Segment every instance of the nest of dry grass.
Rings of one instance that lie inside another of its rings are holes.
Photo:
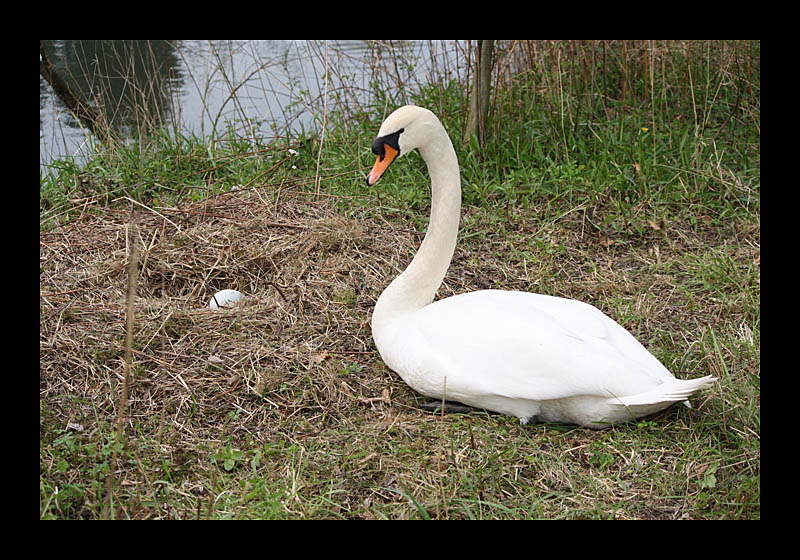
[[[243,411],[242,425],[277,425],[264,414],[285,417],[301,410],[335,415],[355,406],[385,402],[398,390],[412,394],[381,362],[373,345],[368,321],[375,301],[389,280],[408,263],[420,240],[419,232],[394,227],[370,217],[348,219],[336,211],[329,198],[314,199],[299,193],[269,202],[256,191],[227,194],[179,209],[139,210],[133,219],[128,208],[87,217],[40,236],[40,398],[51,404],[47,412],[62,426],[102,411],[115,418],[123,364],[128,259],[134,242],[140,249],[129,423],[157,417],[185,429],[187,414],[193,419],[232,410]],[[603,307],[599,297],[607,290],[632,298],[641,281],[669,293],[669,280],[649,277],[632,280],[623,272],[630,267],[610,247],[600,247],[595,262],[572,263],[570,246],[588,243],[580,215],[551,232],[541,232],[518,219],[517,237],[481,235],[481,245],[458,249],[441,292],[445,295],[492,287],[538,291],[587,300]],[[556,236],[565,250],[545,257],[535,275],[515,251],[530,246],[533,235]],[[208,310],[208,301],[216,291],[231,287],[246,294],[246,301],[234,310]],[[466,211],[464,234],[493,227]],[[663,297],[658,306],[670,305],[670,298]],[[651,314],[668,319],[668,312]]]
[[[416,245],[414,233],[389,228],[384,224],[342,217],[327,199],[314,201],[303,195],[269,202],[251,191],[223,196],[184,208],[137,212],[132,229],[128,209],[85,218],[40,236],[40,401],[47,401],[47,422],[65,426],[99,416],[115,417],[123,371],[127,268],[133,242],[140,250],[128,426],[158,418],[196,437],[197,418],[215,421],[225,412],[239,410],[242,426],[279,428],[278,419],[303,411],[331,415],[352,407],[381,406],[400,383],[376,359],[368,322],[372,306],[387,280]],[[232,287],[246,294],[246,301],[234,310],[210,310],[206,305],[214,292]]]
[[[68,430],[92,446],[114,431],[123,383],[128,265],[133,243],[140,249],[129,400],[125,413],[128,453],[136,456],[115,470],[117,498],[130,518],[199,517],[213,508],[214,465],[222,448],[251,449],[287,441],[331,454],[315,458],[319,477],[340,481],[346,492],[337,508],[365,510],[372,499],[392,503],[398,496],[384,489],[417,481],[418,460],[406,465],[375,435],[398,429],[426,455],[433,415],[410,411],[420,398],[382,363],[372,341],[369,322],[374,303],[383,288],[410,260],[422,237],[402,219],[394,226],[378,216],[388,213],[356,210],[353,218],[344,216],[329,197],[285,193],[276,201],[255,190],[223,195],[182,208],[120,209],[85,216],[40,236],[40,437],[48,443]],[[557,221],[543,221],[535,209],[512,211],[499,228],[493,213],[465,208],[459,245],[439,296],[496,287],[534,291],[589,301],[618,319],[620,304],[633,310],[636,336],[646,342],[653,332],[702,332],[704,324],[730,324],[729,307],[706,295],[697,305],[687,306],[673,279],[657,263],[661,260],[683,267],[681,256],[698,246],[726,244],[722,238],[707,239],[684,228],[643,240],[610,239],[590,227],[591,217],[578,208]],[[40,464],[56,486],[91,484],[93,474],[77,460],[62,473],[45,451]],[[153,509],[162,460],[171,466],[172,512]],[[97,493],[83,491],[63,517],[94,517],[101,508]],[[207,303],[216,291],[231,287],[246,294],[246,300],[234,309],[210,310]],[[273,469],[259,470],[260,479],[282,486],[291,476],[278,461]],[[577,431],[565,445],[582,445],[598,436]],[[368,455],[352,464],[346,457]],[[474,446],[472,432],[464,436]]]

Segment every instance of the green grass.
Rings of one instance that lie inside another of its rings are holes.
[[[56,173],[40,177],[41,279],[40,327],[40,518],[102,518],[111,474],[115,516],[129,518],[648,519],[760,519],[760,43],[690,43],[647,52],[651,75],[644,71],[642,47],[609,45],[604,65],[597,45],[570,57],[566,45],[551,45],[530,56],[535,63],[505,77],[492,102],[493,128],[484,146],[461,138],[467,100],[459,82],[438,83],[412,94],[414,102],[434,109],[450,132],[461,164],[464,206],[458,249],[439,297],[471,289],[501,287],[577,298],[596,305],[626,327],[680,378],[714,374],[720,381],[693,400],[693,410],[681,406],[601,432],[556,425],[523,426],[499,414],[429,415],[414,409],[419,398],[380,362],[366,325],[377,294],[413,251],[427,223],[429,177],[417,153],[393,165],[373,192],[362,179],[375,158],[369,148],[383,116],[385,90],[376,92],[373,104],[347,114],[331,113],[317,173],[318,137],[285,138],[270,145],[233,132],[210,145],[205,138],[162,133],[97,156],[83,166],[59,161]],[[142,226],[151,248],[143,272],[129,421],[118,467],[111,466],[123,336],[121,304],[125,276],[113,263],[124,262],[124,243],[115,232],[91,260],[80,243],[68,252],[81,267],[61,269],[52,249],[77,226],[92,246],[92,231],[111,232],[130,206],[130,198],[181,225]],[[280,294],[220,319],[187,307],[208,277],[211,285],[247,280],[265,294],[282,285]],[[282,231],[251,219],[249,205],[229,207],[220,193],[256,188],[255,204],[275,209],[274,222],[296,222],[297,245],[273,248]],[[167,259],[168,250],[203,256],[202,267]],[[205,360],[216,351],[226,360],[223,370]],[[86,293],[94,280],[114,293]]]

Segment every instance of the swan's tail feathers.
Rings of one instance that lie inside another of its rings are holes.
[[[639,406],[665,404],[682,401],[688,403],[687,398],[697,391],[713,383],[717,378],[710,376],[706,376],[701,378],[686,380],[673,379],[665,382],[646,392],[625,397],[614,398],[613,400],[618,404],[626,406]]]

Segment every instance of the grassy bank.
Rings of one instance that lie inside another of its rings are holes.
[[[60,161],[57,172],[40,179],[40,518],[100,518],[111,509],[117,518],[655,518],[659,519],[760,518],[760,49],[758,43],[507,43],[498,59],[487,143],[461,139],[467,104],[465,83],[447,79],[406,95],[437,113],[454,139],[462,171],[464,207],[458,249],[438,297],[484,288],[518,289],[581,299],[595,305],[625,326],[680,378],[714,374],[719,383],[693,400],[694,409],[676,406],[647,419],[598,432],[560,425],[521,426],[512,418],[489,414],[433,415],[418,411],[419,397],[382,363],[370,338],[369,314],[383,287],[409,262],[427,225],[429,177],[417,153],[394,165],[373,192],[362,179],[374,158],[369,149],[384,115],[399,104],[399,92],[386,85],[364,106],[329,105],[326,134],[265,140],[233,126],[215,140],[159,131],[100,153],[83,166]],[[134,242],[141,250],[134,330],[131,389],[123,443],[114,438],[124,358],[126,267]],[[204,308],[212,293],[227,287],[247,293],[245,306],[220,313]]]

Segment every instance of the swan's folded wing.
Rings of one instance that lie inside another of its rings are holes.
[[[538,400],[557,399],[579,395],[624,396],[646,391],[673,376],[624,329],[592,306],[576,301],[528,293],[486,290],[440,300],[406,317],[395,335],[406,340],[404,344],[404,368],[410,372],[422,373],[432,381],[446,376],[447,393],[495,394],[507,397]]]

